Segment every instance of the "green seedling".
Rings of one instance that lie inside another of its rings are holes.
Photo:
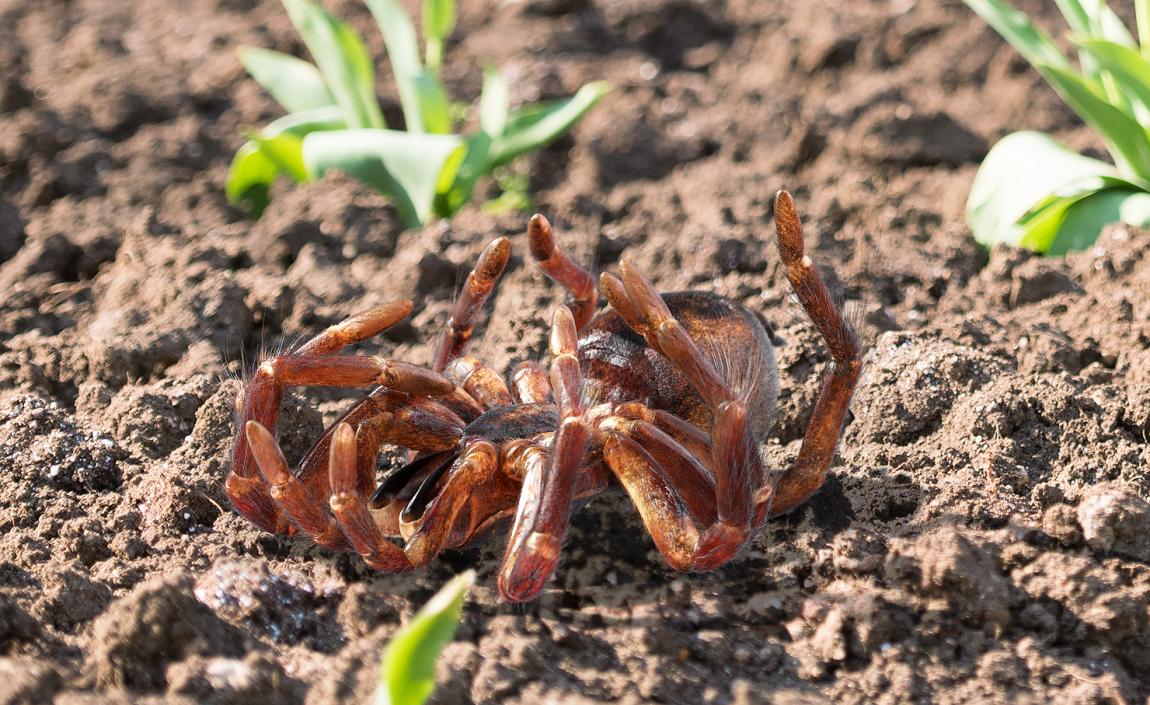
[[[421,57],[415,26],[397,0],[365,0],[383,35],[402,108],[405,130],[389,129],[374,93],[374,65],[357,33],[310,0],[282,0],[286,10],[314,60],[314,64],[280,52],[250,47],[240,48],[239,57],[247,72],[289,113],[250,135],[233,159],[226,183],[227,197],[257,218],[268,207],[270,186],[282,174],[300,183],[317,179],[330,170],[342,170],[384,194],[393,202],[407,227],[418,227],[434,217],[449,217],[469,201],[479,180],[521,155],[544,147],[574,126],[609,89],[603,81],[587,84],[566,100],[533,103],[511,110],[508,84],[496,69],[487,70],[477,109],[462,111],[448,98],[439,77],[445,42],[455,25],[455,0],[424,0],[424,52]],[[455,133],[469,112],[478,112],[477,129],[466,135]]]
[[[976,239],[988,247],[1002,242],[1053,255],[1091,247],[1104,225],[1118,221],[1137,226],[1150,226],[1150,61],[1150,0],[1136,0],[1137,41],[1104,0],[1056,0],[1069,28],[1077,63],[1072,63],[1052,39],[1021,13],[1002,0],[965,0],[966,4],[1011,44],[1044,78],[1085,123],[1094,129],[1104,142],[1114,163],[1083,156],[1039,132],[1015,132],[995,144],[978,171],[966,208],[967,219]]]
[[[475,578],[474,571],[467,571],[448,582],[390,641],[382,658],[380,681],[372,705],[422,705],[433,692],[435,685],[435,664],[444,647],[452,640],[459,624],[464,599]]]

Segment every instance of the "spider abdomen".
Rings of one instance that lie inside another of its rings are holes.
[[[771,428],[778,392],[778,377],[772,344],[759,318],[742,304],[717,294],[699,291],[662,293],[667,306],[718,372],[747,404],[756,438],[762,438]],[[594,319],[579,340],[579,357],[585,378],[585,385],[594,402],[615,402],[642,401],[652,408],[666,410],[709,432],[713,418],[711,411],[685,377],[668,359],[651,348],[641,336],[632,331],[614,309],[607,309]]]

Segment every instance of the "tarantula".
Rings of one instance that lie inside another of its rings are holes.
[[[237,510],[260,528],[279,534],[305,533],[327,550],[357,552],[372,568],[397,572],[426,564],[443,549],[460,547],[510,519],[511,529],[497,583],[504,600],[519,602],[536,598],[556,568],[571,512],[577,504],[616,486],[627,492],[664,559],[677,570],[708,571],[728,562],[770,515],[792,510],[823,485],[862,366],[860,345],[805,253],[800,222],[791,196],[783,190],[775,199],[778,247],[789,284],[828,346],[833,360],[825,374],[796,459],[780,474],[765,469],[758,446],[773,424],[779,379],[770,338],[759,316],[741,304],[713,293],[694,291],[659,294],[635,268],[622,262],[619,277],[605,272],[598,280],[558,249],[550,224],[538,214],[529,221],[529,249],[542,270],[570,293],[570,303],[554,310],[550,338],[550,370],[528,361],[515,368],[509,383],[477,358],[461,356],[479,314],[509,259],[509,240],[497,238],[481,254],[440,337],[430,369],[375,356],[336,354],[343,348],[378,334],[411,313],[411,301],[388,304],[349,318],[289,352],[264,360],[237,399],[240,418],[225,489]],[[291,386],[372,387],[376,388],[347,409],[291,471],[273,434],[283,394]],[[409,449],[408,463],[377,480],[378,452],[385,443]],[[596,316],[600,289],[611,306]]]

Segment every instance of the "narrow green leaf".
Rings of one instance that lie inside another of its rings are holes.
[[[1150,115],[1150,62],[1134,49],[1104,40],[1084,38],[1074,38],[1075,44],[1082,50],[1088,53],[1115,78],[1120,88],[1131,100],[1142,107],[1144,115]]]
[[[1095,128],[1106,142],[1109,150],[1119,169],[1125,175],[1133,175],[1145,180],[1150,180],[1150,138],[1145,130],[1132,116],[1113,106],[1102,97],[1082,78],[1071,71],[1047,65],[1038,65],[1039,69],[1067,104],[1088,124]]]
[[[1058,7],[1070,28],[1074,33],[1084,35],[1090,35],[1092,30],[1091,17],[1089,13],[1078,0],[1055,0]]]
[[[1077,154],[1045,135],[1037,132],[1016,132],[1005,137],[992,148],[983,162],[975,178],[966,207],[967,220],[977,241],[989,247],[998,242],[1017,246],[1023,234],[1018,223],[1050,195],[1062,198],[1093,191],[1104,186],[1103,177],[1117,175],[1113,165]]]
[[[403,110],[406,131],[414,133],[427,132],[426,121],[421,108],[419,80],[424,70],[419,54],[418,41],[414,25],[398,0],[365,0],[383,36]]]
[[[268,192],[272,183],[283,170],[260,147],[256,142],[249,141],[239,149],[234,157],[227,176],[225,188],[229,202],[240,205],[253,217],[258,218],[269,204]],[[289,133],[298,137],[317,131],[342,129],[346,126],[338,108],[333,106],[316,110],[294,113],[272,122],[259,133],[265,140]]]
[[[456,20],[456,9],[455,0],[424,0],[423,11],[423,28],[426,44],[427,64],[433,73],[438,74],[441,66],[445,40],[449,37],[454,28]]]
[[[435,664],[444,647],[453,639],[461,617],[463,602],[475,577],[474,571],[467,571],[451,580],[394,636],[386,648],[382,659],[380,683],[373,705],[422,705],[435,689]]]
[[[1070,70],[1071,64],[1046,33],[1031,23],[1025,14],[1015,9],[1001,0],[963,0],[969,7],[993,28],[1032,65],[1045,64]]]
[[[319,132],[307,135],[303,143],[303,159],[312,178],[318,178],[331,169],[341,170],[370,185],[392,199],[407,227],[418,227],[428,220],[432,213],[441,173],[464,147],[463,139],[454,135],[414,134],[402,131],[367,129],[349,129],[335,132]]]
[[[282,0],[292,22],[303,39],[313,57],[347,124],[352,127],[384,128],[385,124],[374,91],[374,72],[371,60],[360,38],[350,27],[336,19],[310,0]]]
[[[1138,38],[1142,55],[1150,59],[1150,0],[1134,0]]]
[[[566,132],[586,114],[611,88],[606,82],[594,82],[584,86],[572,97],[545,105],[531,106],[509,120],[502,134],[493,138],[488,159],[488,171],[506,163],[520,155],[543,147]]]
[[[507,124],[510,110],[509,85],[498,70],[494,68],[487,68],[484,73],[484,83],[480,99],[480,119],[481,129],[489,135],[498,136],[502,135]]]
[[[290,113],[321,108],[336,104],[318,69],[314,65],[290,55],[275,51],[256,47],[240,47],[236,52],[241,63],[254,80]]]

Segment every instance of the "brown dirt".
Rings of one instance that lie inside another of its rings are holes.
[[[251,225],[223,201],[221,181],[244,130],[277,114],[232,57],[238,43],[302,50],[275,0],[11,1],[0,6],[0,498],[0,703],[363,703],[384,641],[449,575],[473,565],[481,574],[461,630],[442,662],[438,703],[638,703],[977,702],[1144,703],[1150,692],[1150,237],[1113,227],[1093,250],[1056,262],[976,247],[962,221],[962,205],[980,157],[1009,129],[1043,128],[1084,149],[1099,147],[1032,72],[960,3],[934,0],[877,3],[649,0],[535,0],[465,3],[447,77],[457,93],[474,98],[485,61],[506,67],[518,100],[567,93],[588,79],[609,78],[617,88],[572,136],[526,161],[537,202],[580,258],[610,269],[624,252],[666,289],[707,288],[747,301],[777,327],[783,394],[767,453],[779,465],[795,453],[826,352],[787,295],[770,242],[769,196],[782,185],[795,190],[819,264],[876,335],[832,481],[803,509],[770,524],[737,560],[711,575],[677,575],[664,566],[623,498],[598,500],[577,516],[559,573],[538,603],[522,610],[498,603],[493,580],[501,542],[445,557],[412,576],[375,576],[357,561],[261,534],[229,510],[222,489],[236,378],[258,354],[367,306],[406,296],[418,301],[412,322],[385,335],[377,348],[404,360],[423,362],[463,273],[490,237],[509,234],[517,252],[475,348],[497,366],[541,355],[555,290],[525,261],[524,216],[465,209],[454,223],[402,234],[381,198],[345,178],[279,192],[266,219]],[[345,397],[313,392],[290,402],[283,433],[289,455],[299,455]],[[331,3],[357,24],[378,56],[382,45],[359,2]],[[1054,28],[1054,6],[1026,2]],[[389,114],[399,114],[390,84],[380,82]]]

